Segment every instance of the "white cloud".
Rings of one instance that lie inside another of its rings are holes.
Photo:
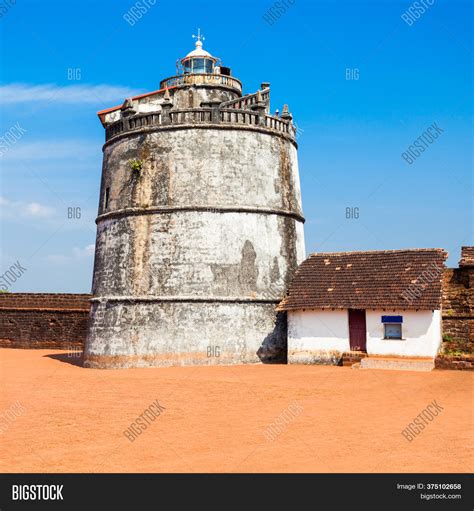
[[[35,102],[35,103],[70,104],[102,104],[114,101],[122,102],[127,97],[140,94],[142,91],[122,86],[117,86],[105,84],[95,85],[88,84],[80,85],[78,84],[62,86],[54,84],[33,85],[21,83],[14,83],[0,86],[0,104],[7,105]]]
[[[95,244],[90,244],[82,248],[74,247],[69,255],[65,254],[55,254],[47,256],[47,261],[51,263],[60,264],[65,264],[91,258],[94,256],[95,248]]]
[[[50,216],[54,213],[54,209],[40,204],[35,202],[26,205],[26,210],[27,214],[36,217],[46,217]]]
[[[78,139],[65,139],[67,140],[53,141],[49,140],[29,142],[22,141],[11,147],[1,155],[0,161],[15,161],[13,162],[48,160],[48,161],[66,159],[71,160],[71,156],[76,161],[96,157],[100,159],[101,155],[101,147],[97,142]]]
[[[90,244],[88,245],[82,249],[76,247],[73,249],[73,253],[76,258],[89,257],[94,255],[95,249],[95,244]]]
[[[53,216],[55,212],[55,209],[36,202],[12,201],[4,197],[0,197],[0,216],[7,218],[29,217],[38,218],[47,218]]]

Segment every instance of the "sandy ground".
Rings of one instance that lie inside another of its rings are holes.
[[[154,369],[104,370],[84,369],[64,352],[45,350],[19,350],[1,349],[0,354],[1,391],[0,395],[2,460],[0,470],[6,472],[358,472],[464,472],[473,470],[472,373],[449,371],[425,373],[353,369],[336,367],[267,365],[158,368]],[[400,432],[434,399],[443,409],[411,443]],[[163,408],[158,417],[131,443],[122,432],[157,399]],[[271,436],[267,427],[278,422]],[[6,411],[15,409],[16,401],[17,417]]]

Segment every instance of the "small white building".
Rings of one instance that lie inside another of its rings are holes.
[[[405,250],[335,253],[316,253],[311,255],[297,269],[287,295],[277,309],[288,313],[288,362],[311,364],[340,364],[344,357],[359,354],[361,358],[375,356],[432,359],[436,356],[442,339],[441,326],[441,305],[442,279],[447,253],[441,249],[411,249]]]

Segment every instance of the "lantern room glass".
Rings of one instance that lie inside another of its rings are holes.
[[[208,74],[213,73],[214,66],[214,62],[212,59],[204,58],[192,58],[183,62],[183,70],[184,74],[189,74],[193,73],[195,74],[206,73]]]

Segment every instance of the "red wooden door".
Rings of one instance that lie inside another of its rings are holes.
[[[349,333],[350,347],[351,351],[366,351],[366,314],[364,310],[349,309]]]

